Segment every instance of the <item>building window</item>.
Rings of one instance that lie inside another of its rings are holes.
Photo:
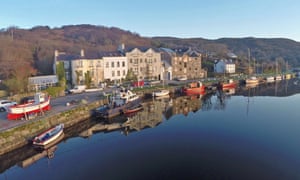
[[[82,68],[83,66],[83,62],[81,60],[77,62],[77,68]]]
[[[131,62],[129,63],[133,63],[132,59],[128,60]]]
[[[89,66],[92,67],[93,67],[93,61],[91,59],[89,62]]]
[[[114,68],[114,62],[111,62],[111,67]]]
[[[140,63],[144,62],[142,61],[144,60],[140,59]]]
[[[187,64],[188,63],[184,62],[184,68],[187,68]]]
[[[124,69],[123,71],[123,76],[127,75],[126,74],[126,71]]]
[[[109,62],[106,62],[106,68],[109,68]]]
[[[125,67],[125,61],[122,62],[122,67]]]
[[[101,62],[99,61],[97,61],[97,65],[95,66],[100,67],[101,67]]]
[[[120,67],[120,62],[118,60],[117,65],[117,67]]]
[[[115,72],[113,70],[112,72],[112,77],[116,76],[115,75]]]
[[[118,69],[117,74],[117,76],[120,76],[120,71]]]

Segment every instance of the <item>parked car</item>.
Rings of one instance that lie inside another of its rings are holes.
[[[84,85],[78,85],[74,87],[74,88],[69,90],[69,91],[71,94],[76,93],[81,93],[85,92],[86,86]]]
[[[17,104],[17,103],[13,101],[7,100],[0,100],[0,112],[2,112],[7,111],[10,106],[18,105]]]

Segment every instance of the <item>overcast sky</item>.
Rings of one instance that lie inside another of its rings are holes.
[[[90,24],[95,25],[102,25],[108,27],[116,27],[133,32],[137,33],[144,37],[163,36],[170,36],[184,38],[200,37],[208,39],[215,39],[225,37],[289,38],[300,42],[300,0],[253,0],[249,1],[235,0],[147,0],[47,0],[4,0],[1,2],[0,19],[0,28],[6,28],[10,26],[16,26],[20,28],[31,28],[35,26],[46,25],[52,27],[60,27],[64,25]]]

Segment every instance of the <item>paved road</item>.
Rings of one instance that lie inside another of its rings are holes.
[[[65,111],[75,107],[76,105],[77,104],[68,106],[66,105],[67,103],[72,101],[76,101],[80,102],[82,100],[86,100],[88,104],[89,103],[100,99],[100,94],[102,94],[98,91],[96,92],[92,92],[77,94],[69,95],[53,99],[52,98],[50,103],[51,105],[51,110],[45,113],[48,114],[55,114],[59,112]],[[0,112],[0,132],[7,129],[27,123],[29,121],[23,120],[9,120],[6,118],[7,114],[6,112]]]

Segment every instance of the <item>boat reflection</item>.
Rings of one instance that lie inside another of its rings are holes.
[[[58,147],[57,148],[57,144],[61,142],[64,138],[64,133],[62,133],[57,139],[49,144],[48,144],[44,146],[33,146],[33,149],[35,149],[37,153],[19,162],[18,165],[19,166],[23,168],[25,168],[31,165],[41,159],[45,157],[46,157],[49,159],[55,158],[54,157],[54,153]]]
[[[142,103],[143,109],[129,116],[124,115],[108,120],[92,118],[65,129],[63,138],[58,140],[58,143],[74,137],[82,137],[87,138],[99,132],[109,133],[115,131],[120,131],[122,134],[127,135],[147,129],[156,127],[172,117],[179,114],[187,116],[191,113],[203,113],[200,111],[219,110],[224,110],[229,103],[231,103],[230,100],[233,96],[243,96],[247,97],[256,96],[290,96],[300,92],[300,83],[298,83],[299,79],[291,79],[289,80],[282,80],[277,83],[267,83],[252,87],[238,86],[235,88],[217,91],[201,96],[181,96],[177,97],[169,96],[157,98],[149,98]],[[1,173],[13,166],[17,165],[23,168],[30,166],[42,158],[51,158],[59,147],[59,144],[56,143],[45,149],[37,150],[30,145],[21,148],[0,156],[0,171]]]
[[[19,166],[23,168],[25,168],[31,165],[41,159],[45,157],[48,157],[46,158],[50,159],[54,158],[54,152],[56,151],[57,147],[56,145],[53,146],[40,152],[39,153],[32,156],[24,160],[19,162],[18,165]]]

